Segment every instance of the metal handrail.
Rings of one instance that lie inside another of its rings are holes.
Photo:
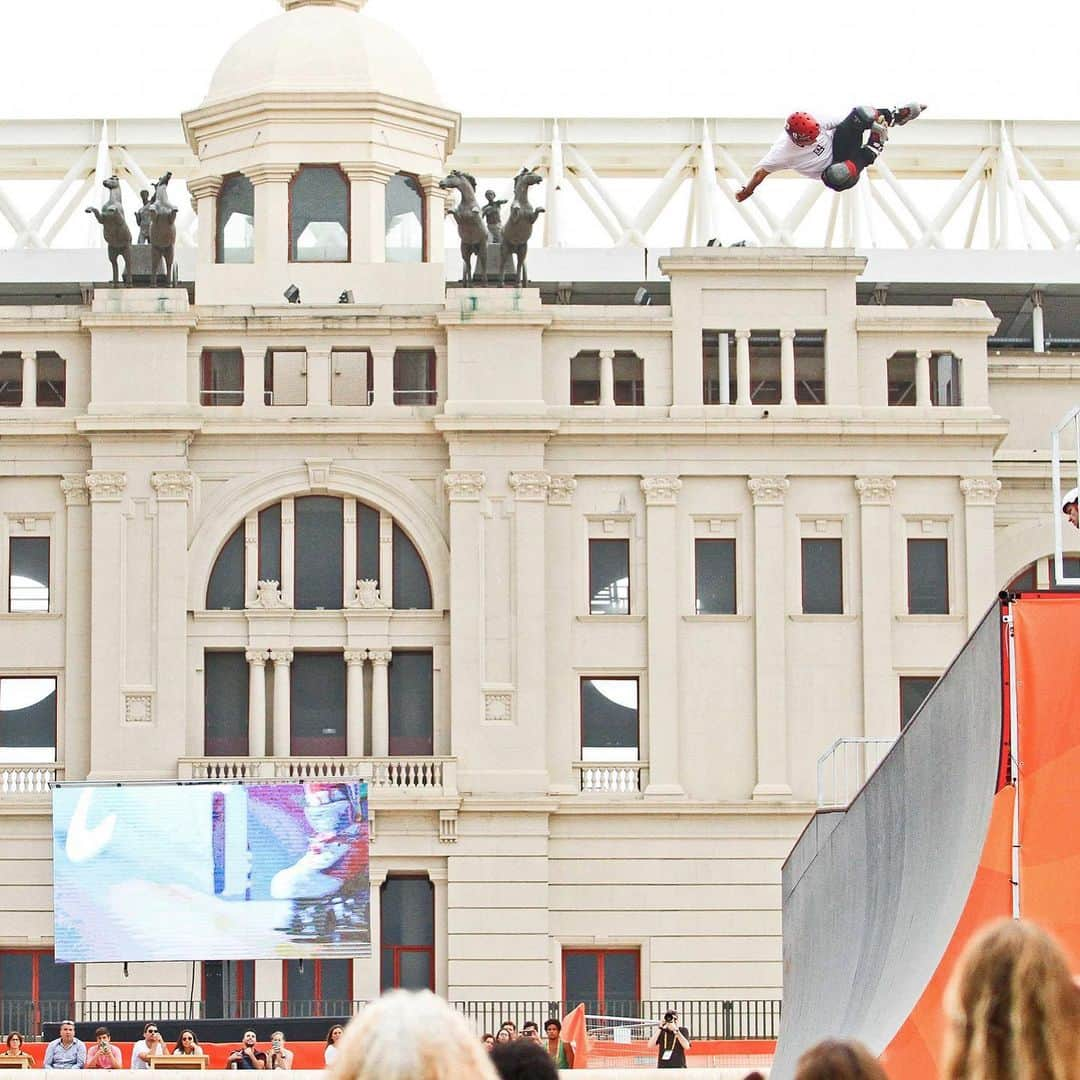
[[[819,757],[817,761],[817,802],[819,806],[829,807],[847,806],[869,779],[897,739],[890,737],[839,737]],[[827,796],[827,783],[831,775],[832,799]]]

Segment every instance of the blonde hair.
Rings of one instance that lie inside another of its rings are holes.
[[[887,1080],[886,1074],[878,1062],[864,1045],[854,1040],[827,1039],[816,1044],[801,1055],[796,1066],[795,1080]]]
[[[339,1053],[331,1068],[332,1080],[499,1080],[487,1051],[461,1017],[440,998],[428,991],[413,992],[398,990],[390,992],[366,1008],[348,1024],[338,1044]]]
[[[946,991],[945,1004],[948,1022],[943,1073],[945,1080],[1072,1080],[1080,1065],[1080,992],[1074,984],[1064,954],[1050,936],[1033,924],[1016,920],[1001,920],[982,930],[965,947]]]

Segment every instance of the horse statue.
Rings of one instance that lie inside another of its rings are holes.
[[[131,231],[125,219],[119,178],[115,175],[105,179],[102,183],[109,193],[107,200],[100,211],[94,207],[87,207],[85,213],[92,213],[102,228],[112,268],[112,285],[118,285],[120,281],[118,261],[122,256],[124,263],[123,282],[130,287],[132,283],[131,254],[132,238]]]
[[[146,205],[151,218],[149,232],[149,240],[151,248],[151,286],[157,286],[158,266],[159,258],[164,262],[166,285],[171,283],[175,252],[176,230],[175,222],[179,209],[169,202],[167,188],[172,176],[172,172],[166,172],[154,185],[153,200]]]
[[[439,184],[439,188],[456,190],[460,197],[457,207],[446,209],[452,215],[457,225],[463,262],[462,286],[470,286],[480,279],[487,283],[487,246],[490,240],[488,229],[476,198],[476,181],[474,177],[458,170],[452,170]],[[472,258],[475,257],[475,273],[472,267]]]
[[[528,242],[539,214],[544,212],[543,208],[533,208],[528,200],[528,188],[542,181],[542,175],[523,167],[513,180],[514,194],[508,219],[503,228],[500,249],[500,281],[505,283],[505,274],[508,258],[512,256],[517,259],[514,271],[514,283],[522,288],[528,285],[526,262]]]

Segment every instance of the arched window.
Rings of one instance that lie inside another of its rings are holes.
[[[385,258],[387,262],[421,262],[426,260],[427,243],[423,191],[418,178],[412,175],[398,172],[387,183],[385,201]]]
[[[250,180],[244,175],[238,173],[224,177],[217,201],[217,214],[216,263],[250,263],[254,261],[254,188]]]
[[[333,165],[307,165],[301,167],[290,183],[290,260],[297,262],[347,262],[350,257],[349,217],[350,213],[349,183],[340,169]]]
[[[245,606],[244,530],[242,523],[231,535],[221,550],[214,565],[207,588],[207,610],[242,610]]]

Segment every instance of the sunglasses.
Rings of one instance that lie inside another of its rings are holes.
[[[158,1033],[158,1029],[154,1028],[150,1028],[145,1032],[148,1034],[156,1034]]]

